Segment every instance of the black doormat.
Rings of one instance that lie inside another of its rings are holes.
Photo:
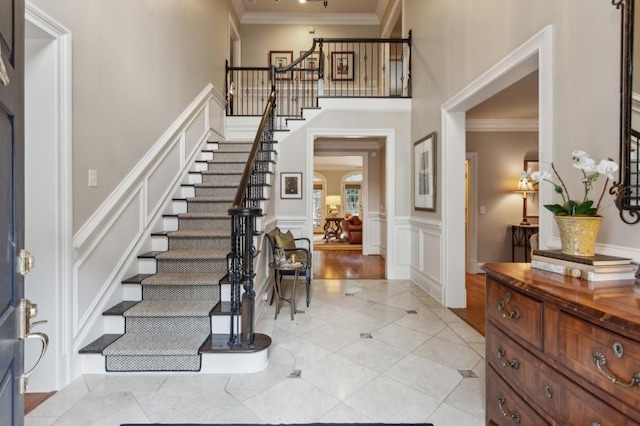
[[[361,426],[433,426],[433,423],[303,423],[271,424],[249,423],[124,423],[119,426]]]
[[[433,423],[315,423],[293,424],[219,424],[195,424],[191,423],[187,424],[177,424],[173,423],[167,424],[154,423],[152,424],[123,424],[120,426],[433,426]]]

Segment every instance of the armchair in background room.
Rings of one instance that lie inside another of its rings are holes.
[[[311,241],[307,238],[294,238],[290,230],[284,233],[277,227],[266,234],[267,239],[272,256],[272,261],[274,261],[277,249],[283,249],[287,258],[292,254],[296,254],[296,261],[304,264],[304,274],[306,282],[306,305],[309,306],[310,300],[310,287],[312,272],[312,260]],[[295,271],[280,270],[274,270],[274,285],[279,286],[282,280],[282,275],[294,275]]]
[[[348,214],[345,219],[345,224],[344,231],[347,239],[349,243],[354,244],[362,244],[362,222],[357,215]]]

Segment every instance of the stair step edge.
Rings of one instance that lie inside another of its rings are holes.
[[[127,278],[122,281],[123,284],[141,284],[144,279],[153,275],[155,274],[138,274],[131,277]]]
[[[126,311],[140,302],[138,301],[122,301],[103,312],[103,316],[121,316]]]
[[[271,339],[268,335],[260,333],[254,333],[254,346],[249,348],[247,344],[243,344],[239,347],[229,347],[228,343],[229,337],[227,334],[214,334],[210,335],[200,348],[199,352],[200,354],[213,353],[247,353],[258,352],[268,348],[272,343]]]
[[[103,350],[108,346],[118,339],[124,335],[122,334],[105,334],[100,337],[79,350],[79,353],[84,354],[102,354]]]

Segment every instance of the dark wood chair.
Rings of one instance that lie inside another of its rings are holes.
[[[304,266],[303,270],[306,283],[306,305],[309,306],[310,302],[310,288],[312,273],[312,258],[311,241],[307,238],[294,238],[295,248],[278,247],[276,235],[282,234],[280,229],[276,227],[271,231],[266,234],[267,239],[272,256],[271,261],[274,261],[277,249],[283,249],[287,257],[295,253],[297,262],[301,262]],[[295,271],[277,270],[273,270],[274,276],[274,285],[279,286],[282,280],[282,276],[287,275],[294,275]],[[270,301],[273,302],[273,293]]]

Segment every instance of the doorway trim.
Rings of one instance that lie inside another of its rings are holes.
[[[464,197],[456,196],[464,191],[464,162],[466,147],[466,111],[504,89],[537,69],[539,70],[539,134],[538,144],[540,161],[550,162],[553,143],[553,93],[552,89],[553,49],[553,27],[548,25],[461,91],[442,105],[442,163],[447,165],[443,170],[442,230],[443,228],[442,279],[444,285],[443,304],[451,308],[466,307],[465,277],[463,268],[459,267],[460,258],[459,249],[465,246]],[[545,246],[551,234],[551,218],[546,215],[540,217],[540,245]],[[550,202],[551,198],[550,188],[542,186],[539,195],[541,204]]]
[[[395,187],[395,133],[393,129],[376,129],[315,128],[307,130],[307,158],[306,170],[314,170],[313,162],[314,152],[314,142],[317,137],[380,137],[385,139],[385,202],[386,216],[385,229],[381,230],[385,253],[385,275],[387,279],[406,279],[407,274],[400,263],[399,254],[399,240],[395,220],[395,199],[393,191]],[[305,193],[310,194],[313,186],[313,173],[307,173],[312,176],[304,179]],[[365,155],[363,166],[363,181],[368,178],[368,156]],[[313,233],[312,221],[307,221],[306,234],[311,237]],[[312,211],[312,204],[311,197],[307,197],[305,208],[307,212]],[[366,225],[363,233],[366,239],[366,233],[371,234],[371,230],[367,231]],[[341,151],[339,155],[349,155],[348,151]],[[363,256],[365,253],[365,244],[363,244]],[[368,208],[368,203],[363,208]],[[352,155],[363,155],[361,153]],[[368,190],[368,186],[364,187]]]
[[[51,231],[55,236],[56,245],[54,249],[57,269],[51,273],[52,282],[38,284],[54,288],[53,294],[58,296],[47,301],[55,304],[56,318],[47,318],[55,329],[53,336],[57,341],[55,347],[58,351],[52,351],[55,358],[55,388],[59,389],[70,382],[71,317],[67,313],[71,312],[72,254],[73,223],[72,218],[73,207],[72,198],[72,36],[70,30],[28,1],[25,4],[25,18],[27,22],[47,34],[51,39],[55,49],[55,57],[46,73],[54,75],[54,111],[55,131],[53,137],[56,154],[52,161],[47,175],[38,177],[42,179],[52,179],[55,183],[56,191],[53,208],[56,213],[55,219],[50,221]]]
[[[478,210],[477,203],[477,173],[478,153],[474,152],[466,152],[466,158],[468,165],[468,176],[466,176],[467,186],[466,184],[467,200],[468,203],[466,207],[467,215],[466,248],[466,273],[480,273],[481,271],[478,266],[477,251],[477,214]]]

